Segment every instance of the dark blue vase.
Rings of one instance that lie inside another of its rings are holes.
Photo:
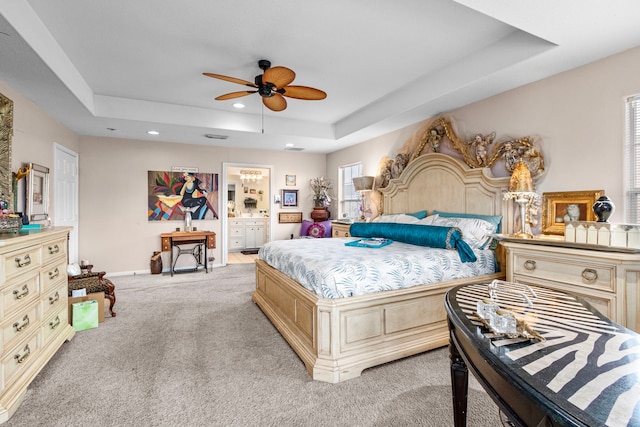
[[[609,217],[612,215],[615,209],[615,205],[608,196],[602,196],[593,204],[592,208],[596,216],[598,222],[607,222]]]

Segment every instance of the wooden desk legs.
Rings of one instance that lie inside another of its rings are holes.
[[[453,403],[454,421],[455,427],[466,427],[467,413],[468,381],[468,370],[466,365],[457,348],[453,342],[454,337],[450,335],[449,352],[450,350],[451,378]]]

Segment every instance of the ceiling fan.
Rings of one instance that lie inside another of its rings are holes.
[[[217,100],[225,100],[232,99],[252,94],[257,92],[262,98],[263,104],[268,108],[274,111],[281,111],[287,108],[287,103],[284,97],[288,97],[305,100],[321,100],[326,98],[326,93],[321,90],[305,86],[290,86],[296,76],[295,72],[288,68],[280,66],[271,67],[271,62],[267,60],[260,60],[257,65],[265,72],[255,77],[254,82],[247,81],[242,79],[211,73],[202,73],[206,76],[244,85],[257,89],[227,93],[214,98]]]

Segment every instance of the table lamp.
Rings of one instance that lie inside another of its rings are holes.
[[[354,187],[355,191],[359,192],[361,196],[361,205],[360,209],[362,213],[361,212],[360,220],[365,222],[365,212],[368,212],[365,208],[365,199],[364,192],[372,191],[375,177],[371,176],[354,177],[353,179]]]
[[[527,231],[526,226],[527,220],[526,213],[527,207],[538,201],[539,195],[534,191],[533,184],[530,172],[525,162],[521,159],[516,165],[511,176],[508,189],[509,191],[504,195],[505,199],[513,199],[515,203],[519,206],[520,212],[520,231],[513,236],[520,238],[533,238],[532,234]]]

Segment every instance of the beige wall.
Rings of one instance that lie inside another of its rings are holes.
[[[54,154],[53,143],[57,143],[64,146],[73,151],[78,152],[79,136],[49,116],[43,113],[41,109],[0,80],[0,92],[13,101],[14,105],[13,136],[12,141],[12,171],[15,172],[26,163],[35,163],[49,168],[51,173],[50,178],[52,183],[54,178],[53,167],[53,158]],[[19,196],[17,210],[24,211],[24,198]],[[19,182],[19,195],[24,194],[25,180]],[[53,200],[55,190],[51,183],[50,188],[50,200]],[[54,216],[54,205],[50,203],[49,213]]]
[[[624,173],[624,98],[640,92],[640,47],[579,68],[548,78],[446,113],[452,118],[459,137],[470,138],[476,133],[488,134],[495,130],[498,140],[529,135],[540,138],[546,160],[547,173],[537,185],[538,193],[546,192],[603,189],[616,204],[617,210],[611,218],[611,222],[625,222],[623,181]],[[392,133],[328,155],[327,166],[330,178],[337,180],[337,167],[362,159],[366,175],[375,173],[379,160],[386,155],[392,156],[413,134],[420,127],[416,124]]]
[[[95,264],[99,262],[101,269],[114,272],[148,271],[151,254],[160,248],[159,234],[172,231],[183,223],[172,221],[148,221],[146,213],[147,205],[147,170],[170,170],[172,166],[196,167],[200,172],[219,173],[219,185],[222,186],[222,163],[242,163],[272,166],[276,192],[285,187],[285,174],[297,174],[297,182],[299,191],[300,205],[298,209],[287,209],[287,211],[301,211],[307,219],[312,208],[307,184],[312,177],[324,175],[326,166],[325,155],[275,151],[250,150],[99,137],[81,137],[80,148],[80,231],[79,254],[82,259],[88,259]],[[298,234],[300,224],[278,224],[277,218],[280,207],[271,203],[271,210],[274,239],[285,239]],[[218,244],[214,252],[215,264],[220,264],[222,257],[221,220],[194,221],[198,229],[214,231],[218,237]],[[163,255],[164,266],[168,266],[168,255]],[[226,213],[226,202],[218,208]],[[191,262],[188,256],[184,256],[185,265]]]

